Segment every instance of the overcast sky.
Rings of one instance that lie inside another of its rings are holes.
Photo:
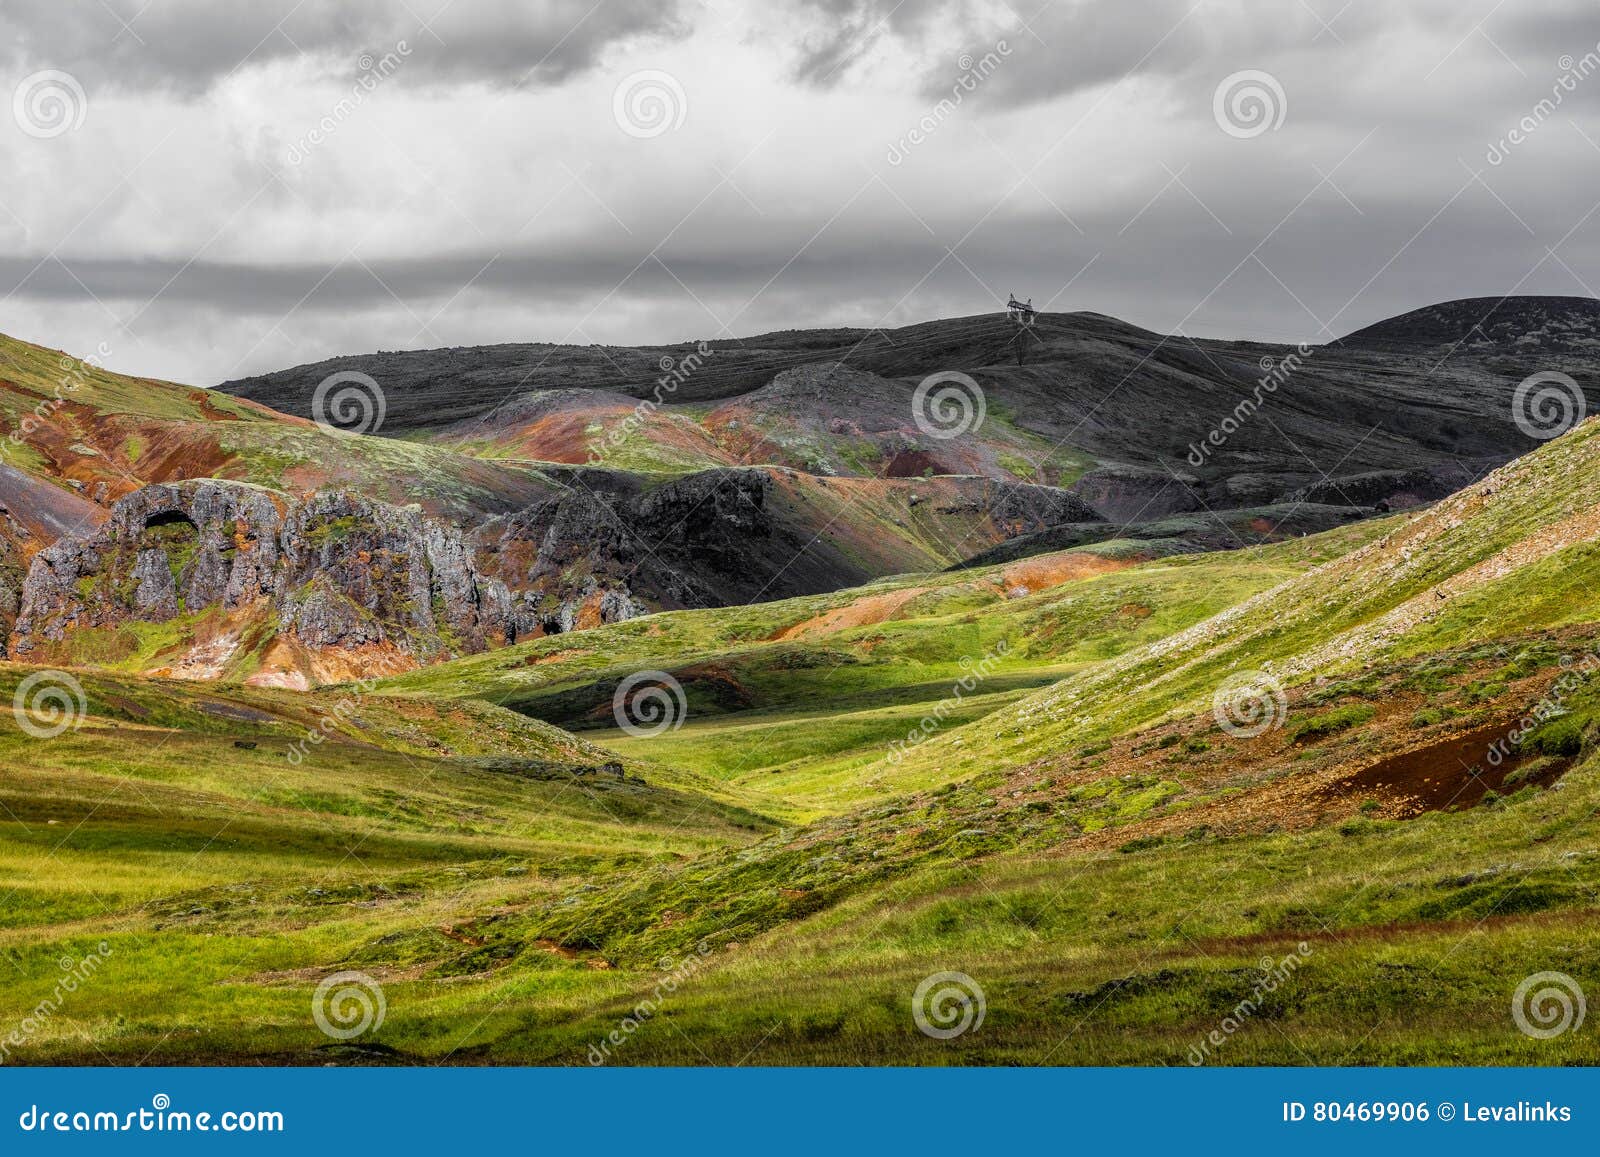
[[[1593,0],[955,0],[599,0],[6,0],[0,15],[0,78],[12,108],[0,127],[0,332],[104,358],[112,368],[204,384],[346,352],[511,341],[646,343],[826,325],[890,325],[996,309],[1012,291],[1052,310],[1096,310],[1170,333],[1314,342],[1430,301],[1509,292],[1591,294],[1600,271],[1600,4]]]

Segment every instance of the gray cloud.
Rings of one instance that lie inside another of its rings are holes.
[[[1234,23],[1225,13],[1210,12],[1201,17],[1195,0],[1146,0],[1136,7],[1116,0],[1057,0],[1053,3],[998,6],[974,0],[795,0],[800,9],[814,16],[819,29],[802,42],[793,70],[797,81],[826,88],[850,82],[857,68],[868,68],[875,48],[893,41],[924,60],[917,88],[929,100],[944,98],[963,70],[957,62],[963,53],[979,58],[1003,40],[1008,52],[1005,66],[986,82],[978,99],[992,106],[1025,105],[1088,89],[1133,74],[1172,74],[1184,71],[1203,55],[1208,20],[1216,36],[1219,23]],[[1288,12],[1268,27],[1301,24],[1312,16]]]
[[[821,87],[846,85],[872,63],[875,48],[894,41],[925,61],[917,90],[932,102],[948,95],[960,72],[958,54],[981,56],[1003,37],[1010,51],[1004,63],[970,99],[992,109],[1029,106],[1125,80],[1204,81],[1276,60],[1292,78],[1294,62],[1364,52],[1386,57],[1392,46],[1412,38],[1440,40],[1434,56],[1395,62],[1424,76],[1449,55],[1492,44],[1496,50],[1552,70],[1560,54],[1588,52],[1600,37],[1600,12],[1582,0],[1531,0],[1515,6],[1466,5],[1445,0],[1412,0],[1411,4],[1354,5],[1338,0],[1311,0],[1289,4],[1232,3],[1203,0],[1074,0],[996,5],[976,0],[792,0],[816,19],[818,30],[800,46],[794,66],[796,80]]]
[[[1264,227],[1228,231],[1174,186],[1133,222],[1121,210],[1084,213],[1081,235],[1047,207],[1009,213],[951,255],[908,216],[848,218],[816,237],[809,222],[770,223],[757,236],[728,211],[656,253],[626,237],[593,235],[535,252],[471,250],[450,256],[262,264],[166,260],[0,261],[0,282],[29,299],[68,304],[89,295],[115,310],[130,331],[145,337],[199,309],[221,310],[257,325],[384,311],[413,346],[464,341],[483,302],[496,302],[527,318],[537,337],[563,341],[575,325],[586,339],[625,343],[716,335],[722,322],[736,335],[793,325],[846,323],[868,325],[932,316],[942,307],[963,314],[990,311],[1015,290],[1058,312],[1082,309],[1111,313],[1156,330],[1287,341],[1320,341],[1429,301],[1510,291],[1584,293],[1572,270],[1592,269],[1600,255],[1600,212],[1563,243],[1557,262],[1546,253],[1588,209],[1577,197],[1550,212],[1548,228],[1530,234],[1492,195],[1474,185],[1434,221],[1405,201],[1374,199],[1357,173],[1346,183],[1361,212],[1324,187],[1301,206],[1263,246]],[[1216,197],[1220,180],[1198,173],[1190,187]],[[1264,221],[1276,211],[1263,204],[1244,207],[1252,221]],[[954,239],[960,223],[940,221],[940,232]],[[1470,245],[1473,260],[1464,267],[1453,258]],[[637,329],[639,316],[671,320]],[[901,303],[915,285],[915,303]]]
[[[813,28],[800,42],[793,68],[794,78],[802,83],[825,86],[844,82],[853,66],[868,57],[873,47],[885,38],[920,40],[931,22],[939,15],[963,25],[970,14],[967,0],[849,0],[794,0],[790,9],[813,18]]]
[[[384,55],[405,39],[412,50],[406,73],[409,80],[534,86],[558,83],[591,66],[608,44],[637,35],[682,32],[676,1],[664,0],[541,0],[533,4],[512,0],[417,0],[409,5],[380,0],[251,0],[247,3],[220,3],[215,0],[106,0],[102,3],[64,3],[60,0],[8,0],[0,14],[0,53],[18,70],[53,68],[68,71],[86,85],[106,90],[163,90],[194,97],[245,66],[308,57],[347,80],[358,76],[362,54]]]

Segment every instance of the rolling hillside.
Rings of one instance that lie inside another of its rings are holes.
[[[458,518],[348,490],[201,478],[153,483],[100,502],[43,450],[6,470],[5,576],[29,568],[0,690],[20,706],[0,719],[0,873],[0,948],[18,971],[0,1006],[21,1019],[48,993],[60,960],[100,952],[104,979],[29,1038],[26,1061],[189,1063],[1392,1063],[1597,1064],[1593,1033],[1542,1040],[1518,1031],[1506,1008],[1517,982],[1539,972],[1587,976],[1600,958],[1600,601],[1600,418],[1479,477],[1453,458],[1352,474],[1363,505],[1330,501],[1325,479],[1249,504],[1259,483],[1218,475],[1238,503],[1119,524],[1103,508],[1140,491],[1095,489],[1114,470],[1098,452],[1071,489],[996,477],[1042,400],[1011,412],[955,474],[868,469],[894,433],[851,390],[903,399],[915,382],[886,366],[782,372],[731,398],[702,400],[629,434],[650,470],[477,460],[541,488],[529,503]],[[1327,365],[1400,366],[1384,382],[1395,415],[1416,399],[1417,430],[1372,433],[1402,456],[1441,438],[1456,413],[1485,441],[1520,354],[1501,340],[1430,377],[1457,309],[1402,324],[1420,353],[1327,349]],[[73,430],[106,438],[125,413],[194,438],[210,425],[307,429],[243,404],[232,420],[184,410],[186,391],[113,379]],[[387,1005],[383,1022],[353,1042],[324,1033],[308,1013],[319,985],[353,973]],[[927,978],[956,972],[984,1022],[948,1041],[921,1032],[906,1008]],[[829,464],[691,467],[702,452],[741,460],[767,410],[762,456],[819,451]],[[456,446],[328,435],[457,462],[498,450],[454,433]],[[571,392],[526,417],[588,432],[591,415]],[[1143,339],[1105,319],[1079,320],[1109,345]],[[609,1054],[592,1051],[647,1002],[653,1009]],[[272,648],[316,650],[283,664]]]
[[[1592,298],[1570,297],[1516,297],[1464,299],[1428,306],[1385,320],[1341,338],[1340,345],[1353,348],[1391,351],[1399,349],[1430,350],[1452,357],[1486,353],[1512,354],[1529,349],[1542,354],[1567,354],[1590,358],[1600,347],[1600,303]]]
[[[1260,981],[1263,957],[1291,972],[1275,1002],[1200,1060],[1213,1063],[1398,1062],[1591,1063],[1600,1057],[1587,1033],[1536,1042],[1506,1023],[1505,1000],[1515,980],[1545,968],[1580,973],[1597,957],[1595,831],[1600,620],[1589,598],[1599,423],[1590,423],[1430,510],[1225,554],[1147,559],[1119,544],[755,607],[673,612],[441,665],[366,691],[221,691],[85,674],[85,721],[57,741],[24,749],[3,801],[23,823],[72,826],[0,832],[0,853],[26,881],[30,902],[1,940],[27,973],[93,937],[113,945],[106,972],[150,997],[140,1024],[120,1025],[102,996],[87,997],[72,1030],[52,1024],[29,1055],[57,1060],[116,1058],[576,1063],[673,968],[694,977],[669,1004],[672,1026],[648,1024],[613,1058],[616,1063],[731,1063],[754,1050],[766,1063],[1195,1063],[1189,1050]],[[359,1047],[328,1043],[302,1013],[318,980],[354,968],[384,989],[389,1018]],[[951,1042],[933,1041],[903,1019],[919,979],[957,967],[984,992],[986,1025]],[[651,737],[601,726],[621,675],[649,667],[682,679],[684,724]],[[1256,715],[1217,714],[1216,690],[1247,669],[1271,679]],[[304,743],[342,694],[353,699],[325,744]],[[565,735],[484,698],[585,728]],[[51,841],[64,872],[40,872],[41,839]],[[183,758],[141,759],[130,746],[155,743]],[[74,882],[99,868],[95,900]],[[88,810],[112,783],[123,801]],[[1266,721],[1253,735],[1220,726]]]
[[[323,488],[347,488],[387,501],[419,502],[440,515],[465,518],[517,508],[553,490],[535,474],[460,456],[439,448],[328,433],[310,422],[210,391],[116,374],[68,355],[0,335],[0,453],[5,463],[34,477],[47,479],[102,506],[147,484],[193,478],[225,478],[305,492]]]
[[[1270,504],[1306,486],[1325,486],[1333,500],[1353,505],[1436,499],[1536,443],[1511,420],[1514,387],[1530,374],[1556,369],[1592,387],[1597,366],[1594,304],[1582,298],[1513,298],[1446,303],[1380,324],[1337,342],[1307,348],[1160,336],[1098,314],[1042,314],[1018,361],[1017,330],[1000,314],[869,331],[799,331],[673,347],[503,346],[346,357],[227,384],[222,390],[294,413],[308,413],[313,389],[330,372],[353,369],[372,374],[391,396],[389,433],[431,436],[484,455],[573,462],[599,458],[625,468],[680,470],[741,463],[780,464],[816,473],[882,477],[956,472],[1074,487],[1106,517],[1128,522],[1180,511]],[[910,398],[919,379],[950,370],[970,375],[985,395],[984,423],[952,439],[931,437],[913,421]],[[1220,445],[1207,445],[1208,434],[1244,414]],[[1473,342],[1439,345],[1482,321]],[[1362,475],[1346,496],[1338,485]]]
[[[0,373],[0,615],[8,653],[41,661],[105,664],[184,677],[245,679],[298,686],[394,670],[531,636],[566,632],[660,608],[718,605],[835,589],[897,572],[942,568],[1016,536],[1099,517],[1077,496],[1045,486],[1006,486],[984,477],[831,480],[782,468],[669,475],[494,462],[435,445],[335,432],[227,395],[119,375],[59,353],[5,338]],[[279,559],[300,559],[292,574],[277,573]],[[164,555],[170,579],[161,576],[151,551]]]

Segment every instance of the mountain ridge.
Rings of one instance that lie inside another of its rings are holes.
[[[436,440],[489,458],[607,462],[666,471],[743,464],[772,464],[819,473],[883,477],[930,470],[1077,487],[1107,517],[1123,520],[1212,507],[1260,506],[1313,486],[1348,477],[1364,476],[1362,505],[1416,501],[1399,474],[1454,464],[1489,469],[1539,444],[1512,419],[1516,385],[1528,376],[1558,368],[1583,387],[1600,387],[1600,311],[1590,299],[1533,297],[1439,303],[1314,347],[1163,335],[1096,313],[1042,314],[1023,332],[1000,314],[938,320],[894,329],[791,331],[696,345],[619,348],[499,346],[336,359],[224,384],[218,388],[300,414],[326,369],[364,367],[388,393],[393,434]],[[982,392],[983,418],[956,438],[932,437],[912,420],[910,397],[921,378],[950,371],[962,374]],[[839,403],[770,404],[782,382],[839,377]],[[1482,305],[1488,323],[1476,340],[1438,349],[1449,329]],[[1373,486],[1372,474],[1397,472],[1390,494]],[[1527,333],[1511,332],[1518,319],[1539,324]]]

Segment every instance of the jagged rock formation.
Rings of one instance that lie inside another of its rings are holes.
[[[1201,509],[1204,501],[1194,492],[1200,481],[1191,474],[1129,466],[1101,468],[1087,473],[1072,486],[1072,491],[1086,501],[1093,510],[1113,521],[1137,521]]]
[[[766,507],[768,477],[755,470],[713,470],[644,490],[623,475],[579,481],[563,496],[487,522],[475,535],[486,569],[516,591],[512,625],[518,637],[536,628],[566,630],[636,614],[640,599],[667,608],[720,605],[754,593],[772,574],[759,560],[774,534],[774,522]]]
[[[1278,500],[1287,503],[1315,503],[1369,506],[1383,510],[1402,509],[1437,501],[1471,484],[1488,471],[1488,464],[1447,463],[1432,467],[1401,471],[1376,471],[1325,480],[1287,493]]]
[[[0,535],[0,629],[8,636],[21,604],[21,591],[24,574],[16,549],[4,535]],[[9,649],[5,636],[0,634],[0,658],[9,658]]]
[[[487,522],[475,533],[481,567],[514,590],[512,630],[519,637],[533,627],[567,630],[638,613],[634,608],[664,609],[732,605],[837,589],[891,573],[928,568],[930,557],[906,549],[914,538],[907,520],[924,518],[928,527],[947,527],[957,549],[967,540],[984,544],[1064,522],[1085,522],[1099,518],[1083,500],[1065,490],[971,478],[922,484],[824,480],[763,468],[713,469],[649,486],[623,472],[573,471],[563,496]],[[820,494],[832,497],[835,512],[851,508],[853,521],[812,505]],[[552,622],[552,607],[564,617]]]
[[[194,650],[209,648],[203,669],[174,672],[214,675],[241,659],[241,639],[255,637],[265,666],[338,675],[314,660],[332,651],[361,652],[369,663],[350,663],[348,669],[390,668],[484,649],[532,630],[518,624],[506,584],[479,572],[474,545],[459,529],[423,515],[418,507],[399,507],[343,492],[320,493],[300,502],[280,492],[243,483],[203,480],[146,487],[117,502],[106,525],[86,535],[65,537],[37,553],[22,588],[11,648],[18,656],[59,652],[75,632],[184,621]],[[636,608],[624,600],[600,609],[600,622],[628,616]]]
[[[832,485],[788,472],[751,468],[712,470],[658,482],[621,472],[573,471],[559,496],[467,528],[358,494],[326,490],[303,498],[243,482],[208,479],[150,485],[121,498],[105,520],[37,549],[18,594],[10,653],[31,662],[113,662],[175,676],[300,685],[397,670],[532,637],[584,629],[662,609],[727,605],[834,589],[939,561],[930,544],[943,533],[947,559],[966,541],[991,542],[1065,521],[1080,523],[1096,515],[1068,491],[974,478],[888,483],[841,479]],[[0,615],[9,618],[4,566],[0,566]],[[858,529],[838,517],[848,509],[864,520]]]

